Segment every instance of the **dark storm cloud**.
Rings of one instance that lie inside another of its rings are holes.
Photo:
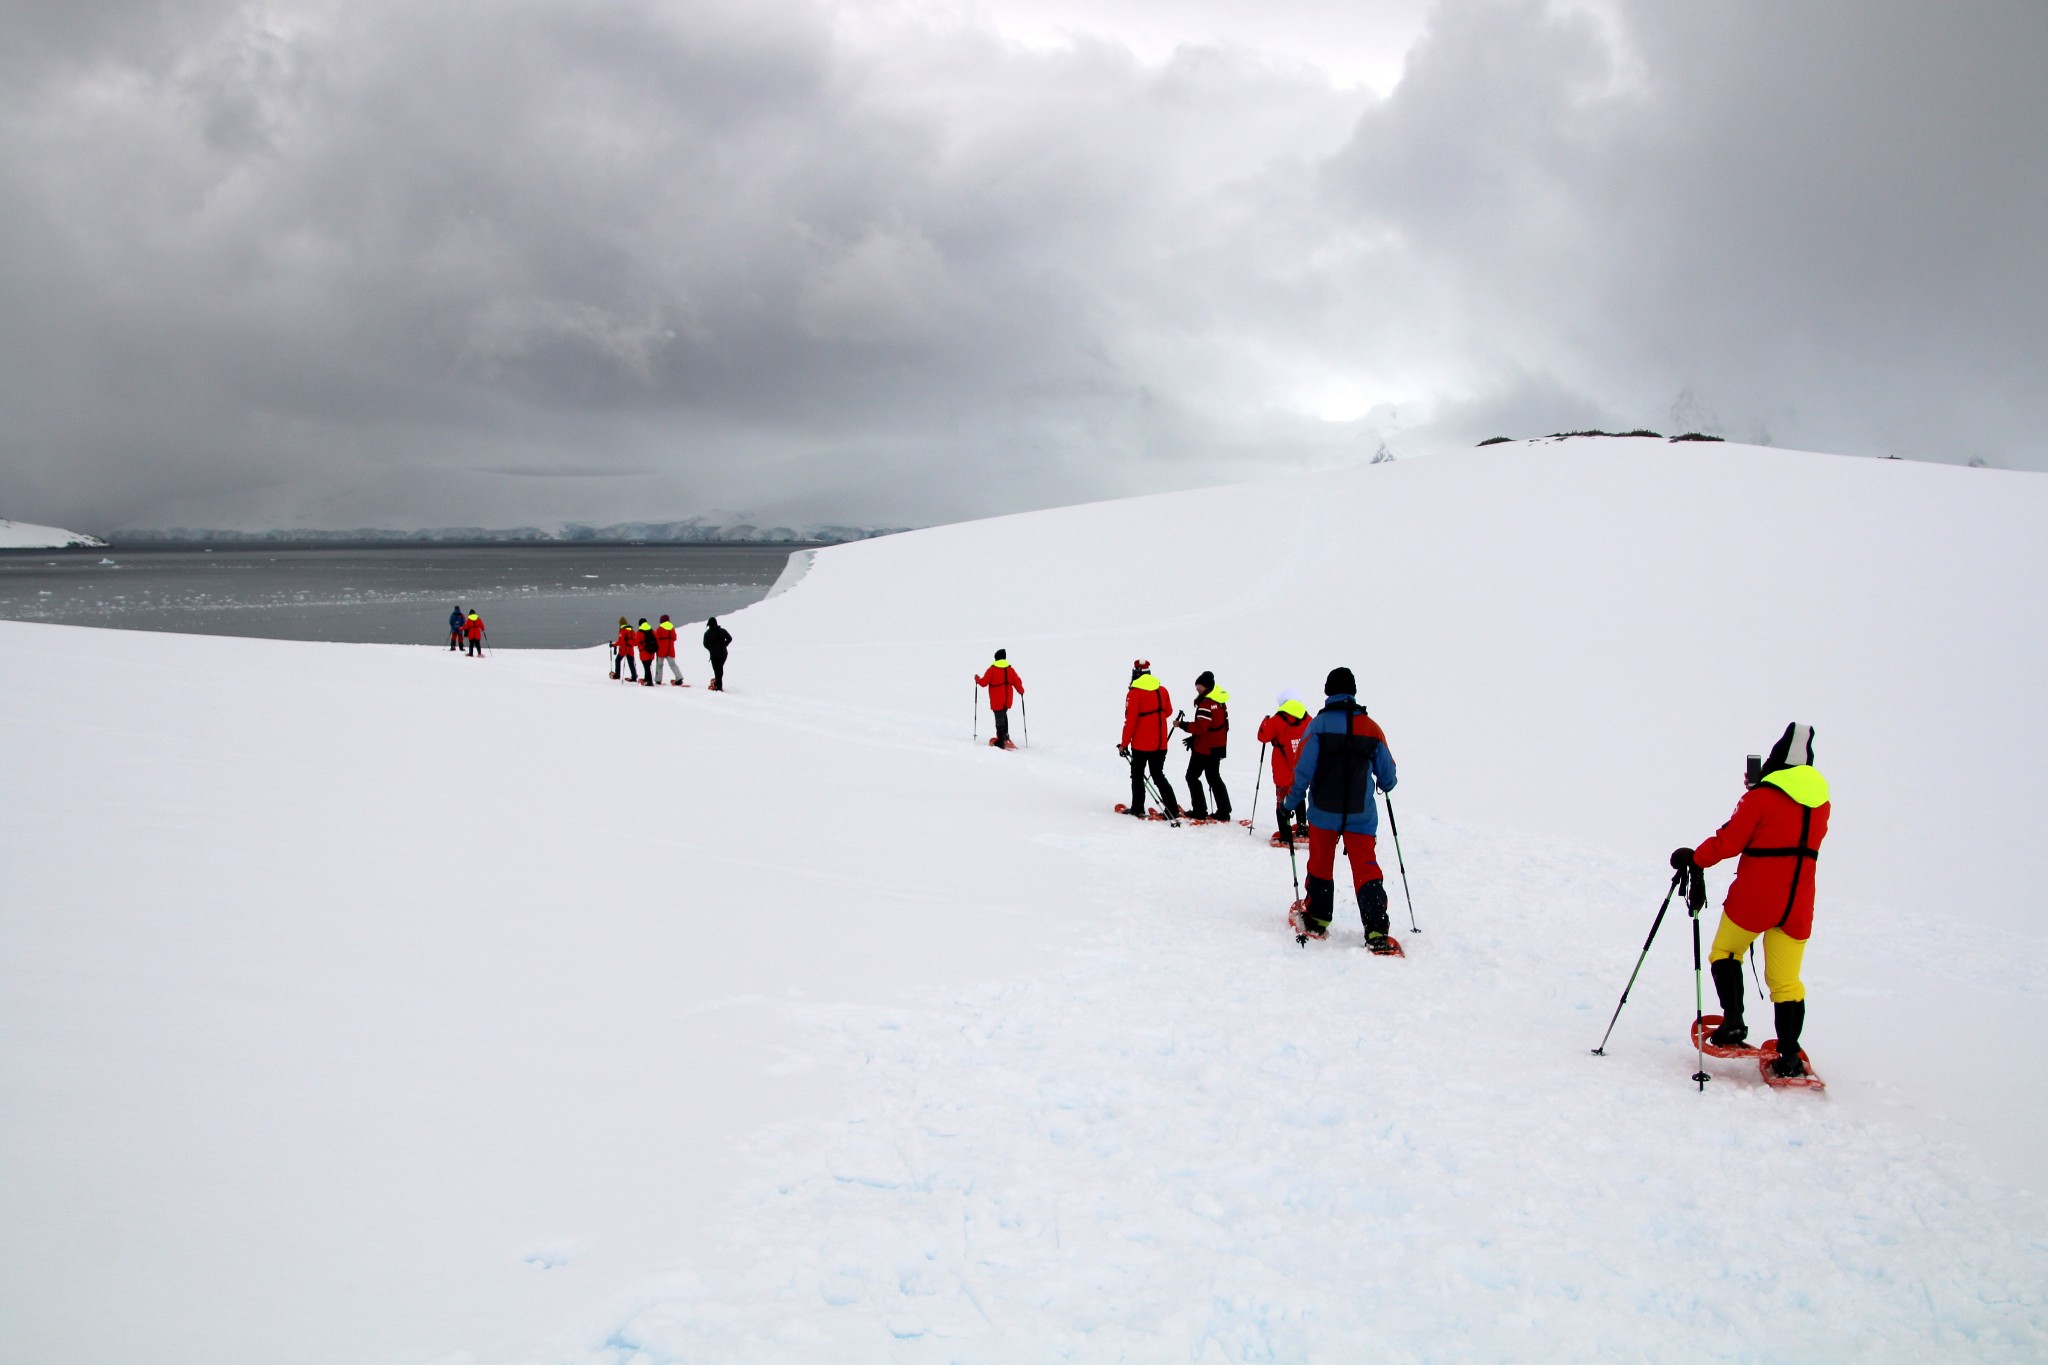
[[[1149,66],[1107,41],[1034,54],[950,13],[785,3],[367,4],[19,6],[0,101],[0,509],[56,522],[422,524],[683,516],[719,505],[792,518],[936,519],[1370,454],[1373,448],[1593,422],[1696,422],[1823,447],[2035,462],[2048,111],[2037,79],[2048,44],[2043,7],[1718,6],[1556,10],[1540,4],[1441,4],[1388,99],[1336,89],[1305,60],[1204,48]]]

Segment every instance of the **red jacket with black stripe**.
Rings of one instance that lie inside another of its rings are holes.
[[[1727,823],[1694,850],[1694,862],[1705,868],[1739,854],[1737,874],[1724,903],[1724,913],[1742,929],[1760,933],[1773,927],[1802,942],[1811,935],[1818,852],[1828,828],[1831,806],[1826,780],[1811,766],[1802,766],[1773,773],[1743,796]]]
[[[1012,705],[1013,693],[1022,694],[1025,690],[1020,674],[1006,661],[995,661],[976,681],[978,686],[985,687],[989,690],[989,704],[992,711],[1006,711]]]

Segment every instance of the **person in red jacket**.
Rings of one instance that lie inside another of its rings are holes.
[[[1231,818],[1230,797],[1221,777],[1220,764],[1226,756],[1228,728],[1227,693],[1216,687],[1213,673],[1205,670],[1196,680],[1196,715],[1190,722],[1176,718],[1175,725],[1189,734],[1183,743],[1193,752],[1186,775],[1190,791],[1190,814],[1197,820],[1207,819],[1211,795],[1215,809],[1215,819],[1226,822]],[[1206,779],[1210,793],[1205,795],[1202,783]]]
[[[1798,1043],[1805,1019],[1805,990],[1799,973],[1812,926],[1818,853],[1828,828],[1831,806],[1827,781],[1813,765],[1813,727],[1794,722],[1773,746],[1758,783],[1744,794],[1727,823],[1695,848],[1677,848],[1670,859],[1674,870],[1712,866],[1730,857],[1740,857],[1710,954],[1710,968],[1723,1013],[1723,1022],[1710,1037],[1718,1045],[1734,1047],[1746,1043],[1742,959],[1750,944],[1761,935],[1777,1031],[1777,1057],[1771,1069],[1782,1078],[1806,1074]]]
[[[987,688],[995,726],[995,737],[992,742],[996,747],[1011,748],[1007,716],[1014,696],[1022,696],[1025,690],[1021,677],[1007,659],[1006,649],[995,650],[992,664],[974,680],[978,688]]]
[[[621,616],[618,621],[618,630],[613,642],[613,665],[611,673],[612,680],[619,680],[621,665],[627,672],[627,681],[638,682],[638,675],[634,660],[637,636],[626,617]]]
[[[635,633],[635,645],[642,669],[641,685],[652,687],[655,682],[655,664],[658,648],[655,627],[645,618],[641,618]]]
[[[1169,819],[1179,819],[1178,801],[1163,768],[1172,726],[1172,703],[1167,689],[1151,672],[1148,660],[1135,660],[1126,699],[1126,713],[1118,753],[1130,761],[1132,797],[1126,813],[1145,819],[1146,807],[1145,779],[1149,770]]]
[[[482,657],[483,641],[485,628],[483,620],[477,611],[471,610],[464,619],[463,628],[468,647],[468,652],[471,657]]]
[[[661,662],[666,661],[667,670],[671,676],[674,685],[683,686],[684,682],[676,658],[676,631],[668,616],[663,614],[655,628],[656,654],[656,682],[660,682]]]
[[[1276,801],[1276,836],[1283,841],[1307,837],[1309,829],[1305,805],[1289,815],[1285,803],[1308,724],[1306,707],[1292,690],[1279,694],[1275,713],[1261,720],[1256,737],[1261,744],[1270,746],[1270,758]]]

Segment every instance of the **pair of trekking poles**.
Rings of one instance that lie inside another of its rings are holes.
[[[1390,793],[1380,792],[1386,801],[1389,825],[1397,853],[1397,864],[1402,880],[1405,901],[1411,917],[1411,933],[1420,933],[1416,919],[1398,831],[1398,823]],[[1248,834],[1255,836],[1256,814],[1266,760],[1267,745],[1262,743],[1256,776],[1252,809],[1254,813]],[[1302,901],[1302,896],[1294,837],[1287,835],[1295,901]],[[1288,834],[1284,828],[1279,832]]]
[[[978,726],[980,704],[980,685],[976,684],[973,695],[971,736],[974,742],[979,743]],[[1029,747],[1028,698],[1020,691],[1017,695],[1023,724],[1023,747]]]

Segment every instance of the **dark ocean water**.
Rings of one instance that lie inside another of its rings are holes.
[[[525,544],[477,545],[192,547],[0,553],[0,619],[261,638],[379,643],[445,644],[448,615],[455,603],[481,612],[495,648],[572,648],[609,641],[620,615],[690,622],[760,601],[788,561],[790,546]]]

